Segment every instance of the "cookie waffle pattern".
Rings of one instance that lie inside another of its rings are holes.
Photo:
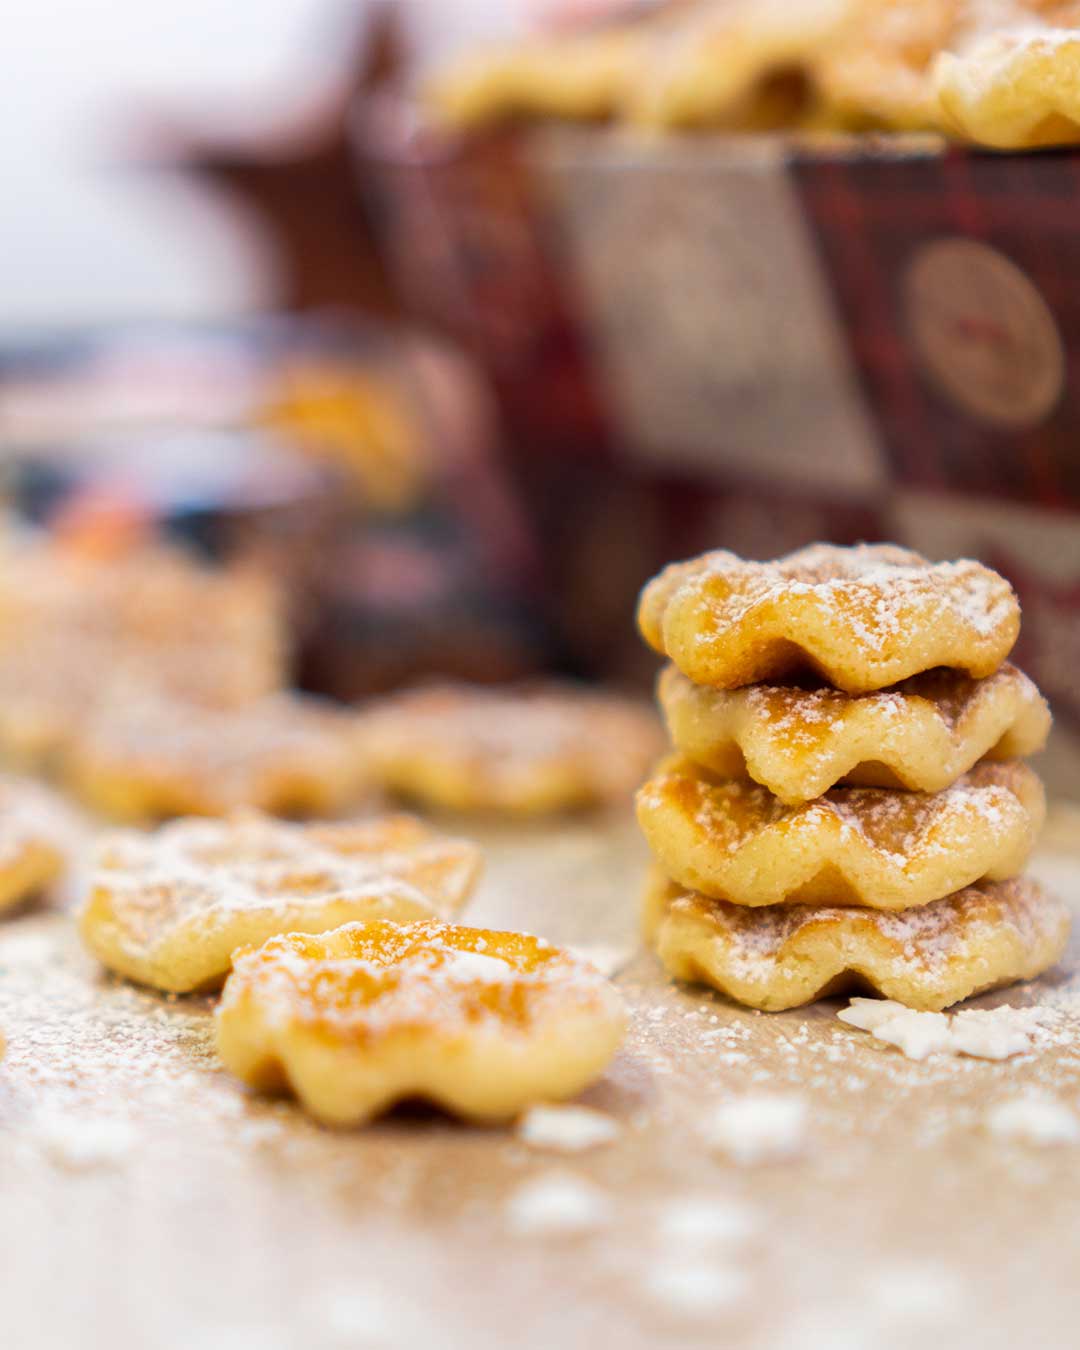
[[[654,870],[647,883],[644,920],[646,931],[666,968],[675,978],[705,983],[748,1006],[776,1012],[863,985],[915,1009],[940,1010],[978,992],[1039,974],[1059,960],[1069,934],[1067,908],[1028,878],[970,887],[925,906],[894,914],[853,907],[771,907],[751,909],[712,900],[681,887]]]
[[[1045,815],[1045,798],[1038,777],[1022,763],[982,764],[941,793],[927,794],[868,788],[838,788],[811,802],[789,808],[760,785],[721,780],[680,754],[664,761],[637,795],[638,819],[650,848],[666,873],[683,884],[711,896],[747,906],[786,904],[856,904],[881,909],[902,909],[925,904],[979,880],[1001,880],[1016,875],[1028,857]]]
[[[404,921],[455,914],[471,892],[479,870],[479,850],[471,843],[438,834],[409,816],[390,816],[357,823],[301,826],[250,815],[223,821],[181,819],[150,834],[121,831],[101,841],[79,925],[84,944],[109,968],[136,981],[173,993],[213,987],[227,974],[234,949],[285,932],[317,933],[357,919],[380,918]]]
[[[226,1066],[257,1089],[279,1090],[289,1085],[312,1115],[329,1124],[358,1124],[404,1098],[423,1097],[473,1120],[504,1121],[532,1103],[573,1096],[599,1075],[615,1052],[625,1027],[625,1012],[617,991],[588,963],[531,935],[458,927],[430,921],[401,925],[378,920],[348,925],[313,938],[292,933],[237,954],[216,1018],[218,1050]]]
[[[971,560],[933,564],[913,552],[890,545],[862,545],[852,549],[816,544],[769,563],[748,562],[722,550],[668,567],[643,589],[638,611],[638,623],[645,640],[696,683],[729,689],[812,670],[840,689],[854,694],[882,688],[936,666],[955,667],[977,678],[993,674],[1012,648],[1019,629],[1019,606],[1011,587],[998,574]]]
[[[507,691],[449,684],[422,688],[385,700],[360,717],[357,729],[357,748],[377,781],[389,790],[432,807],[456,811],[532,815],[625,801],[640,783],[662,743],[658,723],[651,710],[638,702],[551,682]]]
[[[1032,681],[1008,663],[981,681],[954,671],[937,669],[911,678],[892,689],[855,696],[831,689],[760,685],[727,692],[693,684],[672,665],[664,669],[658,683],[658,695],[673,744],[688,757],[722,777],[749,778],[766,787],[784,803],[795,804],[816,798],[838,783],[935,791],[947,787],[984,756],[997,761],[1035,754],[1045,744],[1051,721],[1049,708]]]

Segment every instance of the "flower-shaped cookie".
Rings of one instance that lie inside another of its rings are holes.
[[[540,38],[534,35],[527,44],[510,45],[467,55],[437,75],[428,87],[428,100],[439,119],[459,128],[518,118],[561,118],[591,120],[611,116],[638,74],[646,51],[644,30],[606,26],[589,32]]]
[[[636,79],[625,90],[625,110],[630,120],[651,127],[719,127],[743,130],[766,130],[796,124],[816,108],[813,73],[817,61],[835,39],[844,18],[854,6],[853,0],[801,0],[727,0],[723,3],[686,6],[666,33],[662,29]]]
[[[1027,757],[1044,747],[1051,720],[1049,708],[1030,678],[1008,663],[982,681],[945,669],[924,672],[891,689],[852,696],[830,688],[760,684],[734,690],[720,690],[693,684],[672,665],[665,668],[658,681],[658,695],[675,748],[723,778],[752,778],[789,805],[817,798],[836,784],[910,788],[932,793],[948,786],[983,757],[998,760]]]
[[[0,912],[13,907],[45,888],[63,872],[73,845],[74,821],[62,801],[47,789],[32,781],[10,777],[0,777]]]
[[[532,815],[627,801],[662,744],[658,723],[651,709],[631,700],[555,683],[512,689],[494,689],[450,684],[420,688],[385,700],[360,716],[356,746],[375,779],[394,792],[432,807],[462,812]]]
[[[1075,9],[1067,27],[1042,27],[1032,23],[1030,15],[1014,27],[989,32],[965,45],[961,51],[942,51],[932,68],[932,82],[941,120],[948,130],[977,143],[1002,149],[1017,149],[1080,142],[1080,34],[1075,25],[1078,16]]]
[[[814,801],[788,807],[758,784],[719,779],[681,755],[672,755],[638,793],[638,819],[653,854],[669,876],[702,893],[740,905],[809,904],[860,905],[880,909],[902,909],[925,904],[979,880],[1001,880],[1017,875],[1028,857],[1045,816],[1045,798],[1039,778],[1021,762],[982,763],[950,787],[935,794],[868,788],[835,788]]]
[[[507,1120],[532,1103],[572,1097],[600,1075],[619,1045],[626,1021],[622,1001],[614,987],[586,961],[526,934],[459,927],[429,920],[404,925],[378,920],[351,924],[314,937],[291,933],[237,954],[217,1014],[217,1045],[226,1067],[262,1091],[291,1088],[311,1115],[331,1125],[359,1124],[403,1099],[424,1098],[468,1118],[484,1121]]]
[[[1071,920],[1065,906],[1028,878],[973,886],[922,907],[895,913],[839,906],[774,906],[752,909],[713,900],[671,882],[655,868],[646,885],[644,923],[646,933],[669,972],[676,978],[708,984],[740,1003],[770,1011],[786,1009],[865,985],[915,1009],[938,1010],[983,990],[1040,974],[1061,958]]]
[[[467,841],[442,836],[409,816],[393,816],[352,823],[301,826],[250,814],[226,820],[179,820],[150,833],[119,832],[101,841],[79,925],[84,942],[104,965],[134,980],[165,991],[184,992],[215,987],[229,971],[233,950],[285,932],[318,933],[354,920],[376,917],[402,921],[455,914],[470,894],[479,869],[479,850]]]
[[[333,706],[286,691],[231,709],[200,706],[137,686],[123,687],[73,733],[61,767],[68,786],[93,809],[119,820],[159,819],[185,815],[224,815],[241,808],[288,816],[335,815],[356,798],[364,784],[365,772],[351,736],[351,718]]]
[[[1010,585],[995,572],[971,560],[932,564],[917,554],[891,545],[862,545],[850,548],[816,544],[772,562],[749,562],[723,550],[668,567],[644,587],[637,615],[646,642],[667,656],[693,682],[728,690],[759,681],[778,681],[809,670],[850,694],[879,689],[936,666],[954,667],[979,678],[993,673],[1012,649],[1019,629],[1019,605]]]

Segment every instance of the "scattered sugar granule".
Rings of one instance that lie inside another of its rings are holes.
[[[691,1263],[664,1264],[651,1269],[646,1278],[646,1287],[655,1301],[671,1312],[691,1316],[705,1316],[730,1307],[744,1298],[747,1286],[746,1276],[739,1270],[696,1261]]]
[[[916,1263],[899,1263],[866,1276],[866,1290],[875,1310],[890,1322],[897,1320],[935,1322],[960,1311],[965,1301],[962,1286],[955,1276],[935,1265]]]
[[[669,1245],[685,1244],[695,1248],[708,1243],[737,1245],[744,1242],[756,1232],[759,1226],[758,1216],[749,1207],[732,1200],[693,1197],[668,1203],[658,1217],[658,1232],[662,1242]]]
[[[919,1061],[934,1053],[1001,1060],[1031,1049],[1031,1028],[1038,1023],[1038,1010],[1003,1008],[988,1010],[966,1010],[953,1014],[921,1012],[891,1000],[856,998],[836,1015],[846,1024],[871,1033],[875,1038],[898,1048],[909,1058]]]
[[[621,1128],[619,1122],[609,1115],[588,1107],[571,1105],[538,1105],[529,1109],[518,1122],[517,1133],[523,1142],[534,1148],[567,1153],[583,1152],[612,1142],[618,1137]]]
[[[72,1171],[88,1171],[117,1167],[123,1163],[136,1141],[136,1132],[130,1124],[120,1120],[51,1116],[37,1118],[33,1125],[34,1133],[41,1148],[57,1165]]]
[[[719,1104],[706,1118],[702,1126],[702,1135],[708,1145],[724,1153],[737,1163],[750,1164],[793,1157],[802,1151],[805,1141],[807,1106],[801,1098],[791,1095],[758,1093]]]
[[[1048,1146],[1078,1142],[1080,1138],[1080,1121],[1069,1108],[1052,1098],[1030,1095],[999,1104],[989,1112],[986,1122],[989,1132],[997,1138],[1040,1146]]]
[[[527,1181],[512,1194],[506,1208],[506,1222],[511,1231],[522,1236],[568,1236],[592,1232],[604,1226],[610,1220],[612,1209],[611,1201],[602,1190],[590,1182],[570,1174],[552,1173]]]

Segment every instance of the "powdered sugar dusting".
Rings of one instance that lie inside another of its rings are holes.
[[[101,783],[121,782],[129,794],[142,800],[148,817],[170,815],[197,801],[207,813],[247,808],[331,814],[358,797],[364,784],[364,762],[347,734],[352,719],[332,705],[290,692],[278,692],[231,709],[192,704],[137,682],[129,687],[120,682],[75,735],[67,769],[73,786],[95,804]]]
[[[219,1009],[219,1018],[228,1019],[247,1000],[263,1008],[266,1024],[285,1033],[294,1024],[318,1028],[355,1045],[410,1027],[438,1039],[498,1033],[508,1036],[527,1034],[537,1024],[588,1013],[618,1023],[622,1015],[619,995],[598,972],[551,944],[526,934],[459,927],[428,919],[403,925],[374,919],[345,925],[321,935],[289,934],[272,939],[259,949],[238,954]],[[275,1042],[267,1053],[285,1052]]]
[[[138,949],[161,940],[169,931],[200,915],[228,916],[229,912],[282,909],[307,901],[321,902],[375,894],[396,885],[414,889],[421,910],[431,903],[452,911],[468,891],[477,870],[478,850],[464,841],[446,838],[407,817],[387,817],[351,825],[301,826],[248,813],[223,821],[189,819],[169,823],[151,834],[123,831],[106,836],[99,845],[89,885],[108,892],[127,941]]]
[[[641,780],[662,744],[656,717],[645,704],[571,685],[550,682],[503,689],[455,684],[419,687],[374,703],[362,712],[356,724],[356,745],[390,789],[457,809],[508,810],[559,809],[625,799]]]
[[[981,635],[991,634],[1015,607],[1015,599],[1007,583],[997,573],[970,559],[932,564],[915,552],[889,544],[840,547],[818,542],[771,562],[755,563],[721,551],[706,555],[702,562],[710,574],[731,578],[743,603],[730,612],[732,620],[739,621],[753,604],[807,594],[828,606],[850,612],[853,602],[861,602],[866,612],[857,624],[864,638],[897,631],[903,609],[915,600],[949,609]]]
[[[815,800],[788,806],[758,784],[724,780],[677,754],[664,761],[638,794],[639,818],[652,848],[672,875],[680,876],[684,852],[691,852],[702,877],[702,888],[744,904],[760,904],[757,878],[768,861],[768,888],[778,900],[813,881],[818,873],[808,871],[811,859],[821,871],[832,868],[865,903],[891,909],[920,903],[940,879],[939,896],[961,882],[994,870],[1029,847],[1045,811],[1041,788],[1032,771],[1019,762],[981,764],[951,786],[932,794],[876,788],[835,788]],[[771,831],[778,845],[768,859],[764,857]],[[878,899],[888,886],[890,894],[909,898]],[[688,844],[676,855],[676,847],[685,838]]]
[[[668,568],[645,588],[638,618],[649,643],[667,653],[692,680],[722,686],[783,677],[810,665],[837,685],[854,690],[881,688],[920,671],[945,664],[988,675],[1004,659],[1016,636],[1020,608],[1009,584],[994,572],[971,559],[935,564],[896,545],[860,545],[850,549],[819,543],[770,562],[753,562],[720,550]]]
[[[671,911],[699,917],[724,936],[727,958],[740,973],[765,978],[804,929],[835,930],[837,954],[845,959],[864,955],[861,933],[874,932],[891,944],[886,966],[893,971],[941,972],[959,952],[976,945],[1001,922],[1010,925],[1027,944],[1039,941],[1063,920],[1060,905],[1048,903],[1044,892],[1034,883],[1019,880],[986,887],[971,887],[939,901],[897,912],[826,906],[767,906],[751,909],[684,894],[672,901]]]

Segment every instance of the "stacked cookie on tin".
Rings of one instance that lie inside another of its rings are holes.
[[[1041,973],[1059,958],[1067,937],[1069,916],[1061,903],[1021,875],[1046,812],[1042,784],[1022,759],[1043,747],[1051,721],[1047,705],[1030,679],[1005,661],[1019,633],[1019,602],[1003,577],[971,560],[937,564],[893,545],[842,547],[817,544],[770,563],[747,562],[723,550],[668,567],[643,590],[637,620],[647,643],[670,659],[659,679],[659,697],[674,748],[637,795],[638,818],[655,860],[645,893],[645,930],[667,968],[677,978],[707,983],[746,1005],[776,1011],[864,985],[916,1009],[942,1009],[978,991]]]

